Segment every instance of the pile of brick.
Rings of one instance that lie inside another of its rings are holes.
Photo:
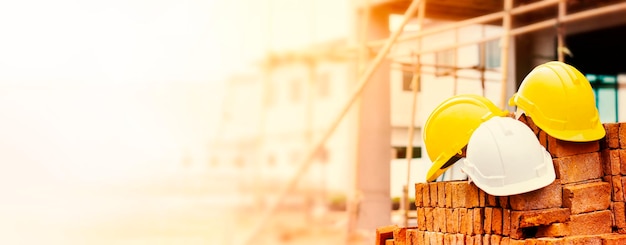
[[[569,142],[556,139],[548,135],[535,125],[530,118],[522,116],[520,120],[528,125],[537,136],[540,142],[552,155],[557,179],[548,186],[534,191],[516,195],[496,197],[486,193],[467,181],[458,181],[419,183],[415,184],[417,223],[417,227],[399,227],[394,225],[378,228],[376,232],[376,245],[463,244],[467,245],[480,244],[506,245],[595,244],[601,245],[626,244],[626,225],[625,194],[622,188],[626,186],[626,123],[616,123],[604,124],[606,131],[606,137],[598,141],[588,142]]]

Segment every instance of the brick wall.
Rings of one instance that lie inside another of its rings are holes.
[[[604,124],[607,133],[606,137],[598,141],[581,143],[561,141],[550,136],[534,125],[530,118],[523,117],[519,119],[529,126],[537,136],[540,142],[552,155],[556,173],[556,180],[546,187],[530,192],[511,196],[497,197],[486,193],[467,181],[458,181],[423,183],[415,183],[417,214],[417,227],[402,227],[394,226],[380,227],[376,232],[376,245],[461,244],[469,245],[480,244],[506,245],[595,244],[601,245],[626,244],[626,215],[624,187],[626,186],[626,123],[616,123]]]

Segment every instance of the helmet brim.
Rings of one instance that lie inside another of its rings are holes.
[[[577,142],[587,142],[599,140],[606,136],[606,132],[602,124],[598,123],[592,128],[584,130],[553,130],[547,127],[542,127],[542,125],[536,125],[544,131],[549,135],[555,138],[566,141]]]

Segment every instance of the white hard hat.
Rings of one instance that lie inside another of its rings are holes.
[[[487,193],[496,196],[505,196],[529,192],[547,186],[555,180],[555,172],[551,156],[540,143],[530,128],[520,121],[507,117],[493,117],[479,126],[473,133],[469,141],[465,158],[462,169],[477,186]]]

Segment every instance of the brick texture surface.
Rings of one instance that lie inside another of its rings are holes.
[[[556,208],[561,207],[562,203],[562,187],[560,182],[558,179],[549,185],[543,188],[533,191],[525,193],[509,196],[509,202],[511,209],[516,210],[530,210],[539,209]]]
[[[604,175],[620,175],[621,170],[620,155],[621,154],[619,149],[613,150],[609,149],[605,149],[601,151],[602,160],[602,164]]]
[[[624,149],[625,147],[626,149],[626,123],[620,122],[622,123],[618,123],[619,125],[618,133],[619,137],[618,136],[619,140],[620,148]]]
[[[476,208],[474,209],[473,210],[473,221],[472,234],[478,235],[479,234],[483,234],[484,229],[483,228],[484,212],[484,208]]]
[[[602,238],[599,236],[580,235],[576,236],[571,236],[563,238],[564,244],[571,245],[602,245]]]
[[[415,203],[416,207],[422,207],[423,205],[423,199],[422,197],[423,191],[422,189],[424,185],[424,183],[416,183],[415,186]]]
[[[611,211],[607,210],[602,211],[598,211],[587,213],[572,215],[570,216],[570,220],[571,221],[567,222],[570,228],[572,235],[592,235],[597,234],[612,233],[612,215]]]
[[[397,245],[406,245],[407,235],[406,237],[407,228],[405,227],[398,227],[400,228],[396,228],[393,232],[393,236],[394,244]]]
[[[606,136],[604,138],[601,142],[604,149],[605,148],[616,149],[620,147],[619,136],[619,124],[617,123],[607,123],[603,124],[604,127],[606,132]]]
[[[539,226],[537,229],[536,237],[560,237],[567,236],[571,234],[571,232],[568,225],[564,223],[551,223],[553,224]]]
[[[446,182],[437,182],[437,206],[440,207],[447,207],[446,204],[446,198],[445,193]]]
[[[593,183],[588,183],[564,186],[563,189],[563,207],[570,208],[572,214],[575,214],[608,209],[611,202],[611,188],[609,184],[605,182],[591,182]]]
[[[492,219],[491,224],[492,234],[502,235],[503,221],[503,210],[500,208],[494,208],[492,211]]]
[[[588,153],[558,158],[554,159],[555,169],[557,176],[561,181],[561,183],[565,184],[600,178],[603,176],[603,170],[599,152],[594,152],[592,153]]]
[[[376,229],[376,245],[393,244],[398,245],[431,244],[442,245],[451,244],[546,245],[587,244],[610,245],[621,244],[626,245],[626,197],[623,189],[626,184],[626,123],[603,124],[608,136],[598,141],[577,143],[558,140],[548,135],[535,125],[531,118],[523,116],[519,119],[528,125],[538,138],[540,142],[552,154],[557,178],[554,182],[547,186],[531,192],[508,196],[491,196],[467,181],[449,181],[429,183],[416,183],[415,188],[417,223],[416,227],[400,228],[396,226],[387,226]]]
[[[433,227],[432,231],[439,232],[447,232],[446,227],[448,215],[447,213],[452,211],[451,209],[439,208],[434,208],[433,211]]]
[[[554,223],[560,223],[568,221],[570,217],[570,210],[566,208],[555,208],[551,209],[538,210],[526,211],[511,211],[511,227],[521,228],[532,227],[543,225],[548,225]]]
[[[614,150],[619,152],[619,157],[618,161],[620,162],[620,174],[622,175],[626,175],[626,150],[622,149],[618,150]]]
[[[397,225],[389,225],[391,226],[386,226],[377,228],[376,231],[376,245],[385,245],[387,240],[389,239],[393,239],[393,231],[399,228]]]
[[[603,241],[603,245],[622,245],[626,244],[626,235],[622,234],[608,234],[601,236],[601,237]]]
[[[438,184],[437,182],[432,182],[430,183],[429,184],[429,192],[430,198],[429,196],[430,202],[430,206],[433,207],[437,207],[438,194],[437,190]]]
[[[459,209],[446,209],[446,224],[445,222],[446,231],[450,233],[458,233],[459,231]]]
[[[566,141],[560,140],[548,135],[547,138],[548,142],[547,143],[548,147],[547,149],[553,157],[558,157],[571,156],[586,153],[590,153],[599,151],[600,147],[599,141],[583,142],[576,142]]]
[[[613,213],[613,226],[614,226],[622,233],[626,232],[626,212],[625,203],[623,202],[613,202],[611,205],[611,209]]]

